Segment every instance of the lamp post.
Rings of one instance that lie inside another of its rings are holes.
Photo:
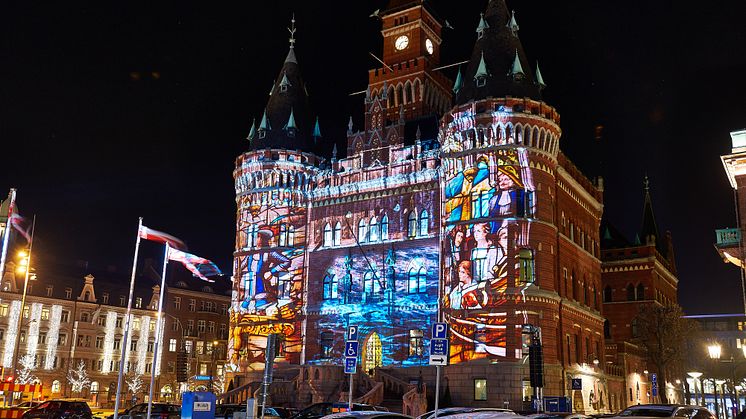
[[[715,343],[708,345],[707,350],[710,358],[714,364],[719,361],[722,351],[722,347],[718,343]],[[715,411],[716,417],[720,419],[720,411],[719,407],[717,385],[716,380],[712,377],[714,393]]]
[[[209,386],[209,391],[214,393],[214,375],[216,374],[217,370],[216,360],[216,356],[218,349],[219,342],[214,339],[212,347],[212,371],[210,375]]]
[[[694,386],[695,401],[695,405],[700,405],[700,400],[698,396],[697,389],[697,382],[699,378],[703,375],[703,373],[694,371],[690,371],[692,372],[687,372],[687,375],[692,378]],[[701,405],[704,405],[704,394],[702,394],[702,401]],[[703,390],[701,387],[700,385],[700,389]]]

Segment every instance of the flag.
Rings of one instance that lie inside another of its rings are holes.
[[[222,273],[214,263],[207,259],[172,248],[169,248],[168,259],[174,261],[182,263],[194,275],[205,281],[214,282],[214,280],[207,279],[207,276],[222,275]]]
[[[187,248],[186,244],[181,240],[173,236],[166,233],[151,229],[145,226],[140,226],[138,233],[139,237],[146,240],[158,242],[163,243],[168,243],[171,248],[182,250],[186,250]]]
[[[12,206],[9,218],[10,225],[15,229],[25,238],[28,243],[31,243],[31,222],[27,218],[23,217],[18,213],[17,206]]]

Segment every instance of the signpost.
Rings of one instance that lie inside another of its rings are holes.
[[[438,322],[433,324],[430,344],[429,365],[436,366],[436,383],[434,413],[434,417],[438,418],[441,366],[448,365],[449,353],[449,345],[447,337],[448,326],[446,323]]]
[[[582,390],[582,379],[580,378],[572,378],[571,381],[572,390]]]
[[[353,377],[356,373],[356,369],[358,360],[359,347],[358,336],[358,326],[349,326],[346,335],[346,339],[344,353],[344,370],[345,374],[349,374],[349,399],[348,403],[349,411],[352,412],[353,408]]]
[[[658,391],[657,374],[652,372],[651,377],[651,387],[652,395],[654,399],[658,396]]]

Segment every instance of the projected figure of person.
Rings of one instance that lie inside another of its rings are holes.
[[[523,187],[519,175],[513,166],[499,166],[497,175],[498,187],[498,191],[491,197],[489,205],[491,217],[509,216],[515,214],[516,210],[523,207],[523,191],[518,189]]]
[[[449,296],[450,308],[455,309],[460,309],[479,308],[483,299],[483,287],[478,286],[481,285],[473,281],[472,274],[472,262],[468,260],[463,260],[458,265],[458,284],[450,291]]]
[[[490,231],[490,223],[475,223],[472,229],[472,236],[475,243],[474,247],[471,251],[472,271],[474,281],[479,282],[488,281],[496,277],[498,270],[498,261],[505,258],[504,251],[495,246],[489,237]]]
[[[261,252],[250,255],[247,264],[247,275],[255,281],[253,288],[253,296],[250,289],[245,290],[245,298],[241,305],[241,309],[254,313],[271,315],[274,313],[277,302],[277,286],[281,275],[286,274],[291,264],[291,260],[279,252],[273,251]],[[261,229],[258,235],[258,247],[262,248],[267,246],[273,234],[271,230],[265,229]]]
[[[446,209],[447,216],[445,221],[450,222],[465,220],[469,220],[473,217],[487,216],[488,210],[481,211],[481,206],[476,208],[472,208],[472,199],[475,194],[479,198],[474,202],[478,205],[483,201],[486,205],[494,195],[495,189],[490,185],[489,178],[489,159],[485,156],[480,156],[473,167],[466,168],[451,179],[445,187]]]

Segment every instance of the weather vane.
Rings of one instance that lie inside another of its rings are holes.
[[[290,40],[289,38],[290,43],[290,47],[293,48],[296,41],[294,36],[296,31],[294,12],[291,21],[291,28],[287,28],[290,33]]]

